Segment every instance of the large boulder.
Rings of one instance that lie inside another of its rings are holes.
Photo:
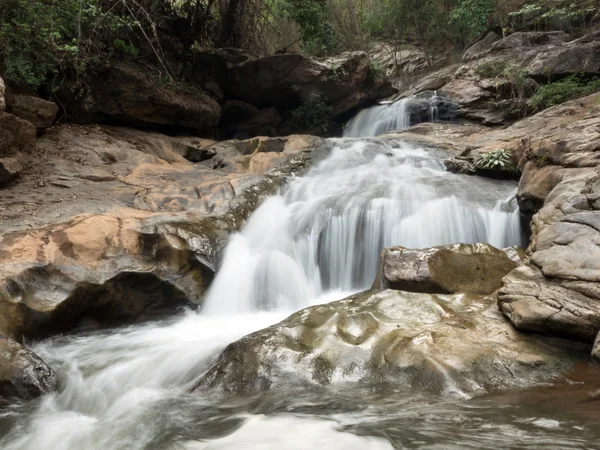
[[[10,101],[7,106],[7,111],[12,114],[33,124],[39,131],[51,127],[53,124],[59,109],[56,103],[42,99],[38,97],[30,95],[25,95],[15,94],[10,96]]]
[[[230,394],[280,387],[284,389],[295,384],[329,384],[349,382],[393,382],[397,388],[465,396],[496,389],[520,387],[557,377],[582,357],[581,346],[589,351],[589,347],[553,339],[541,340],[533,336],[518,333],[503,318],[492,299],[478,296],[412,293],[387,290],[382,292],[368,291],[343,300],[302,310],[279,323],[245,337],[227,347],[210,370],[199,381],[195,390],[216,390]]]
[[[217,144],[190,136],[173,137],[138,130],[100,126],[61,125],[48,130],[38,141],[38,151],[31,155],[32,162],[18,184],[11,185],[1,196],[2,218],[0,222],[0,332],[13,338],[36,337],[72,330],[91,329],[152,319],[177,312],[181,307],[198,305],[211,281],[230,233],[239,229],[264,198],[282,186],[287,176],[306,166],[314,149],[320,145],[321,140],[307,136],[272,139],[268,138]],[[220,161],[216,168],[208,164],[213,158]],[[267,173],[276,168],[283,171],[276,174]],[[196,158],[204,162],[198,164],[188,160]]]
[[[378,99],[391,95],[393,91],[389,82],[379,80],[372,73],[368,55],[363,52],[348,52],[332,58],[319,60],[295,53],[276,55],[245,59],[238,63],[230,64],[228,72],[228,84],[227,97],[239,100],[261,107],[274,107],[281,110],[291,109],[315,93],[324,96],[331,105],[332,109],[330,114],[333,119]]]
[[[0,187],[8,183],[18,176],[22,170],[26,167],[28,159],[27,154],[31,154],[34,150],[36,135],[36,128],[30,123],[5,112],[0,112]]]
[[[386,249],[382,252],[380,268],[378,278],[379,287],[384,289],[389,288],[404,291],[447,294],[458,293],[465,293],[486,295],[492,293],[501,287],[501,279],[518,265],[504,252],[488,244],[456,244],[425,249],[410,249],[402,247],[395,247]]]
[[[0,335],[0,397],[6,400],[11,400],[15,399],[24,400],[30,400],[44,394],[51,392],[56,388],[57,382],[55,375],[52,369],[41,359],[34,353],[12,339]]]
[[[221,109],[217,101],[196,87],[175,84],[168,86],[152,78],[134,66],[119,64],[115,64],[95,71],[79,81],[73,80],[65,81],[56,94],[61,103],[64,107],[69,121],[82,124],[104,122],[125,125],[152,127],[160,127],[204,131],[217,127],[221,113]]]

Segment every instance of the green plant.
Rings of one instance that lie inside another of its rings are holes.
[[[370,60],[369,65],[370,70],[369,75],[372,80],[377,81],[385,80],[386,76],[386,71],[385,67],[381,62],[374,60]]]
[[[320,126],[324,132],[330,131],[331,123],[331,119],[329,115],[332,109],[331,105],[324,94],[317,92],[311,92],[306,98],[299,107],[290,112],[290,122],[293,127],[299,130],[305,130]]]
[[[480,63],[475,69],[475,73],[479,75],[484,78],[495,78],[501,76],[507,67],[508,63],[506,60],[500,59],[493,59],[491,60],[486,60]]]
[[[584,96],[589,95],[600,90],[600,77],[587,80],[578,75],[571,75],[569,77],[543,85],[536,92],[532,98],[531,102],[534,109],[541,110]]]
[[[450,14],[450,22],[455,24],[466,31],[469,36],[474,37],[481,35],[487,28],[490,16],[494,10],[494,0],[459,0],[457,5]]]
[[[327,78],[331,81],[340,81],[345,77],[348,75],[347,72],[344,67],[340,66],[333,66]]]
[[[547,156],[538,156],[535,161],[536,166],[539,168],[545,167],[545,166],[549,165],[549,161]]]
[[[512,161],[512,157],[510,153],[504,149],[500,149],[498,150],[494,150],[487,153],[483,154],[477,162],[476,166],[481,169],[488,169],[504,171],[509,172],[515,172],[516,168]]]
[[[114,39],[113,42],[113,47],[116,49],[121,51],[126,54],[131,56],[136,57],[139,55],[139,51],[137,47],[133,44],[132,43],[128,44],[123,40],[121,39]]]

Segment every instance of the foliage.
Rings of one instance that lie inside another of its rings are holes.
[[[132,25],[131,21],[103,10],[97,0],[80,1],[76,0],[66,0],[51,3],[41,0],[0,0],[0,18],[2,25],[0,29],[0,53],[4,61],[6,79],[16,82],[24,82],[34,88],[38,88],[46,79],[48,75],[54,73],[60,68],[71,68],[78,72],[85,70],[92,54],[97,52],[104,44],[103,38],[108,34],[115,33]]]
[[[325,55],[336,51],[336,43],[333,30],[330,21],[328,20],[326,6],[324,2],[316,0],[285,0],[284,11],[300,26],[304,48],[308,53],[318,55]]]
[[[461,29],[465,30],[465,33],[470,37],[477,37],[487,30],[490,16],[494,10],[494,0],[459,0],[458,4],[454,10],[450,13],[450,21],[456,25]]]
[[[386,69],[383,64],[378,61],[372,60],[369,63],[370,70],[369,75],[372,80],[377,81],[385,80],[386,76]]]
[[[549,161],[548,157],[544,155],[545,156],[538,156],[536,159],[535,163],[538,168],[541,168],[546,166],[549,165]]]
[[[537,110],[541,110],[581,97],[600,91],[600,78],[596,78],[587,80],[577,75],[572,75],[567,78],[546,84],[540,87],[534,95],[531,102],[533,107]]]
[[[597,0],[538,0],[534,2],[526,2],[520,9],[507,13],[510,20],[522,20],[530,17],[537,29],[546,29],[555,27],[572,29],[577,26],[586,29],[589,23],[600,19],[600,9]]]
[[[508,63],[505,59],[493,59],[491,60],[486,60],[480,63],[475,69],[475,73],[485,78],[495,78],[501,76],[507,67]]]
[[[512,162],[512,158],[510,153],[504,149],[497,149],[499,150],[494,150],[487,153],[483,154],[477,162],[477,167],[481,169],[490,169],[510,172],[514,172],[516,170]]]
[[[324,132],[328,132],[331,125],[331,119],[329,115],[332,108],[326,96],[318,92],[311,92],[306,98],[299,107],[291,111],[290,122],[293,127],[299,130],[305,130],[321,126]]]

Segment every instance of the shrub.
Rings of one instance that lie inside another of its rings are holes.
[[[494,150],[487,153],[483,154],[477,162],[477,167],[481,169],[488,169],[504,171],[513,173],[517,170],[512,161],[512,158],[510,153],[504,149],[500,149],[498,150]]]
[[[290,116],[290,123],[295,129],[303,130],[321,126],[324,132],[329,131],[331,124],[331,119],[329,115],[332,108],[327,98],[324,94],[317,92],[311,92],[299,107],[291,111]]]
[[[501,76],[508,64],[506,60],[498,59],[484,61],[477,66],[474,72],[484,78],[495,78]]]
[[[600,78],[595,78],[591,80],[585,80],[581,77],[577,75],[572,75],[567,78],[546,84],[540,87],[532,98],[532,104],[533,108],[539,111],[565,102],[571,100],[591,94],[600,90]]]

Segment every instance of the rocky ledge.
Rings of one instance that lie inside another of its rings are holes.
[[[517,332],[499,311],[494,297],[463,293],[472,290],[473,282],[469,277],[456,279],[453,288],[456,294],[442,294],[449,290],[444,287],[435,288],[423,278],[421,269],[414,260],[428,261],[430,269],[436,266],[435,255],[443,258],[448,253],[455,255],[445,259],[445,269],[458,273],[460,269],[479,273],[496,287],[507,269],[518,265],[503,252],[487,245],[464,245],[410,251],[398,254],[398,250],[384,251],[379,279],[389,278],[389,266],[403,266],[403,277],[418,280],[411,286],[416,293],[391,289],[366,291],[343,300],[301,310],[276,325],[249,335],[227,347],[214,366],[201,378],[195,390],[215,389],[224,393],[246,393],[263,389],[309,383],[326,384],[350,382],[373,383],[391,381],[401,388],[462,396],[469,396],[500,388],[519,387],[553,379],[567,371],[574,363],[586,358],[589,346],[558,339],[544,339]],[[504,270],[497,270],[500,262]]]

